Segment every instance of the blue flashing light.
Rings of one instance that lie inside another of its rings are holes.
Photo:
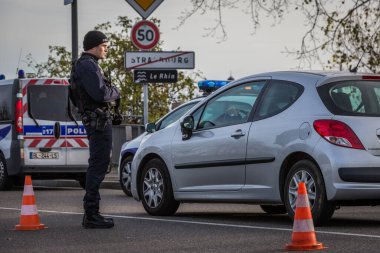
[[[25,74],[24,70],[20,69],[19,71],[18,69],[18,78],[25,78]]]
[[[198,86],[200,90],[207,91],[213,91],[229,83],[229,81],[223,80],[201,80],[203,81],[198,81]]]
[[[5,75],[4,74],[0,74],[0,80],[5,80]]]

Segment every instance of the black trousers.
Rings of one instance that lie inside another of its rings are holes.
[[[104,180],[108,167],[110,163],[110,158],[112,146],[112,125],[108,123],[104,131],[98,131],[93,127],[89,126],[85,126],[87,134],[89,141],[89,151],[90,155],[88,160],[89,164],[86,175],[86,193],[83,200],[85,212],[99,212],[99,205],[100,197],[99,190],[101,182]]]

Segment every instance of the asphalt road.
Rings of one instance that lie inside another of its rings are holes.
[[[22,188],[6,192],[0,192],[0,252],[20,252],[24,253],[41,252],[52,253],[69,252],[214,252],[284,252],[284,245],[290,242],[292,233],[292,223],[286,215],[269,215],[264,213],[259,206],[253,205],[223,204],[182,204],[176,215],[171,217],[153,217],[146,214],[141,204],[125,196],[120,190],[102,189],[101,211],[115,219],[115,228],[105,230],[83,229],[80,224],[82,217],[82,200],[84,191],[78,188],[50,188],[34,187],[40,219],[48,228],[40,231],[15,231],[14,227],[19,221],[22,196]],[[330,224],[326,227],[316,227],[317,240],[328,247],[327,252],[380,252],[380,207],[343,207],[335,213]]]

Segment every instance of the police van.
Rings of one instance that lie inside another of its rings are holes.
[[[68,87],[69,83],[67,79],[59,78],[19,78],[8,80],[0,80],[0,190],[8,190],[19,177],[28,174],[37,179],[56,179],[61,178],[78,180],[83,188],[85,185],[85,173],[88,166],[89,153],[88,148],[88,142],[84,128],[68,98]]]

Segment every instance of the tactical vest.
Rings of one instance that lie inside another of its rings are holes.
[[[72,63],[72,67],[69,82],[70,82],[69,89],[69,97],[73,105],[78,108],[78,113],[82,114],[87,111],[94,111],[98,108],[105,110],[109,110],[111,105],[108,103],[99,103],[93,100],[87,93],[83,87],[83,83],[78,77],[76,72],[77,64],[81,61],[87,58],[97,64],[90,56],[82,56],[77,60]]]

